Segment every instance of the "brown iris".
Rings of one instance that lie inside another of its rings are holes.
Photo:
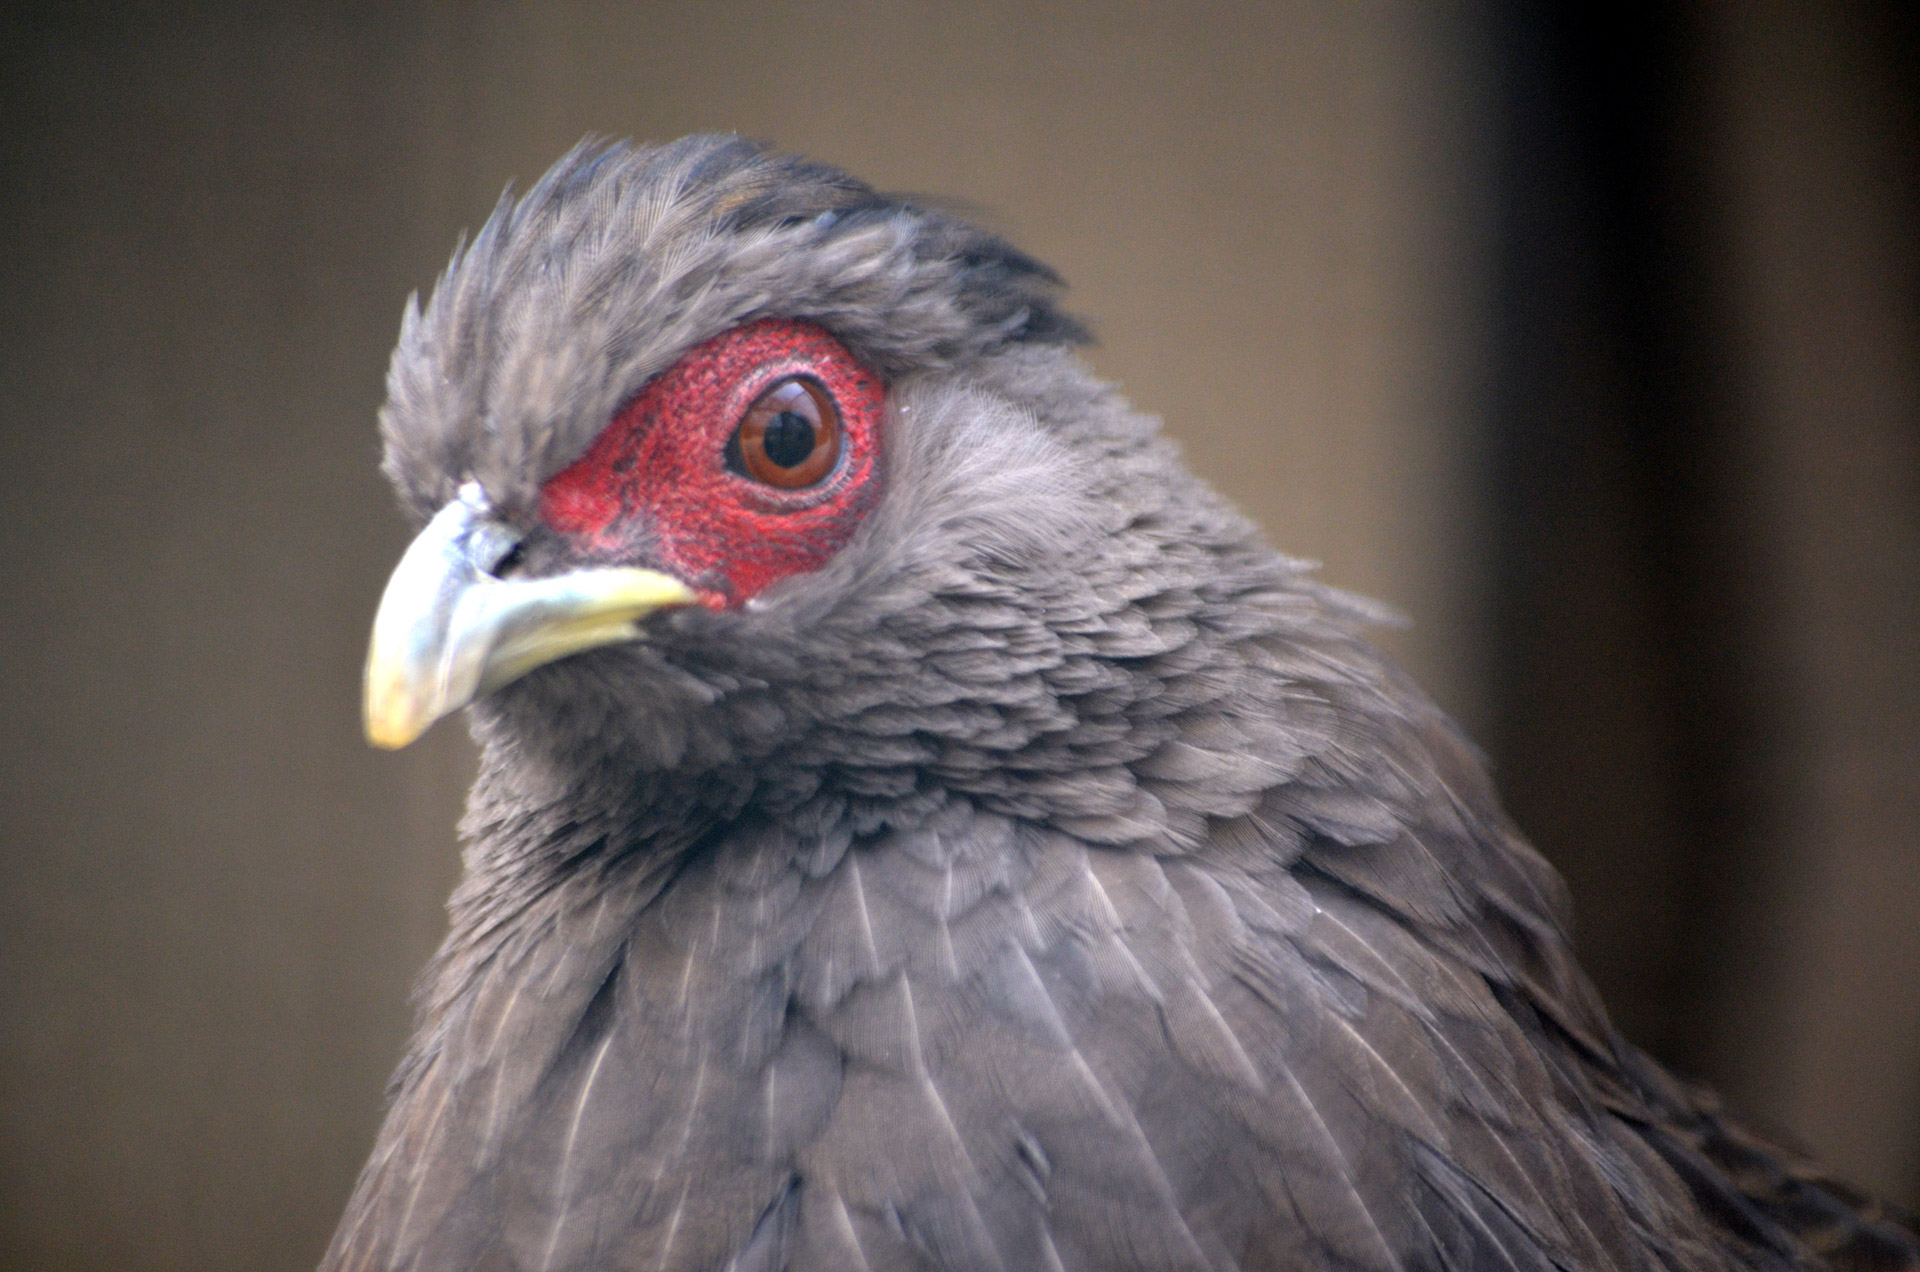
[[[842,432],[837,407],[824,388],[810,379],[795,376],[778,382],[754,401],[742,419],[737,434],[739,466],[745,474],[760,482],[783,489],[796,489],[818,483],[834,469],[841,451]]]

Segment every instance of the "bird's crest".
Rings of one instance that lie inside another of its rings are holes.
[[[884,378],[957,365],[1012,344],[1083,342],[1087,331],[1058,307],[1059,277],[996,236],[910,199],[884,194],[830,166],[779,154],[735,136],[696,136],[660,147],[584,141],[520,198],[506,193],[479,234],[457,251],[424,309],[409,310],[392,363],[382,425],[388,473],[409,513],[422,522],[474,478],[509,515],[530,510],[539,483],[578,456],[620,408],[682,351],[720,332],[763,317],[803,318],[825,327]]]

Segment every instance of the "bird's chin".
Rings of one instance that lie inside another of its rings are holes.
[[[574,772],[589,771],[632,778],[686,766],[695,759],[704,767],[724,758],[715,754],[722,724],[712,718],[716,692],[677,666],[653,644],[636,642],[598,648],[545,664],[470,705],[466,710],[470,734],[483,750],[499,748],[530,761]]]

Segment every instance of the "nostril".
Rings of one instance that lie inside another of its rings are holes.
[[[502,578],[521,564],[521,546],[526,536],[516,528],[491,519],[476,519],[469,528],[464,547],[464,554],[471,570]]]
[[[520,568],[524,558],[524,540],[512,544],[503,555],[499,557],[487,571],[495,577],[505,579]]]

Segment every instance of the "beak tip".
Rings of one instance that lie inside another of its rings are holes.
[[[421,736],[432,723],[431,719],[423,721],[401,718],[395,713],[375,713],[369,710],[364,721],[364,731],[367,742],[377,749],[392,751],[403,749]]]
[[[366,731],[366,740],[373,748],[385,751],[396,751],[403,749],[419,736],[402,732],[388,733],[370,726]]]
[[[376,653],[370,658],[364,681],[362,718],[364,735],[371,747],[387,751],[397,751],[417,740],[445,711],[434,707],[404,675],[399,673]]]

